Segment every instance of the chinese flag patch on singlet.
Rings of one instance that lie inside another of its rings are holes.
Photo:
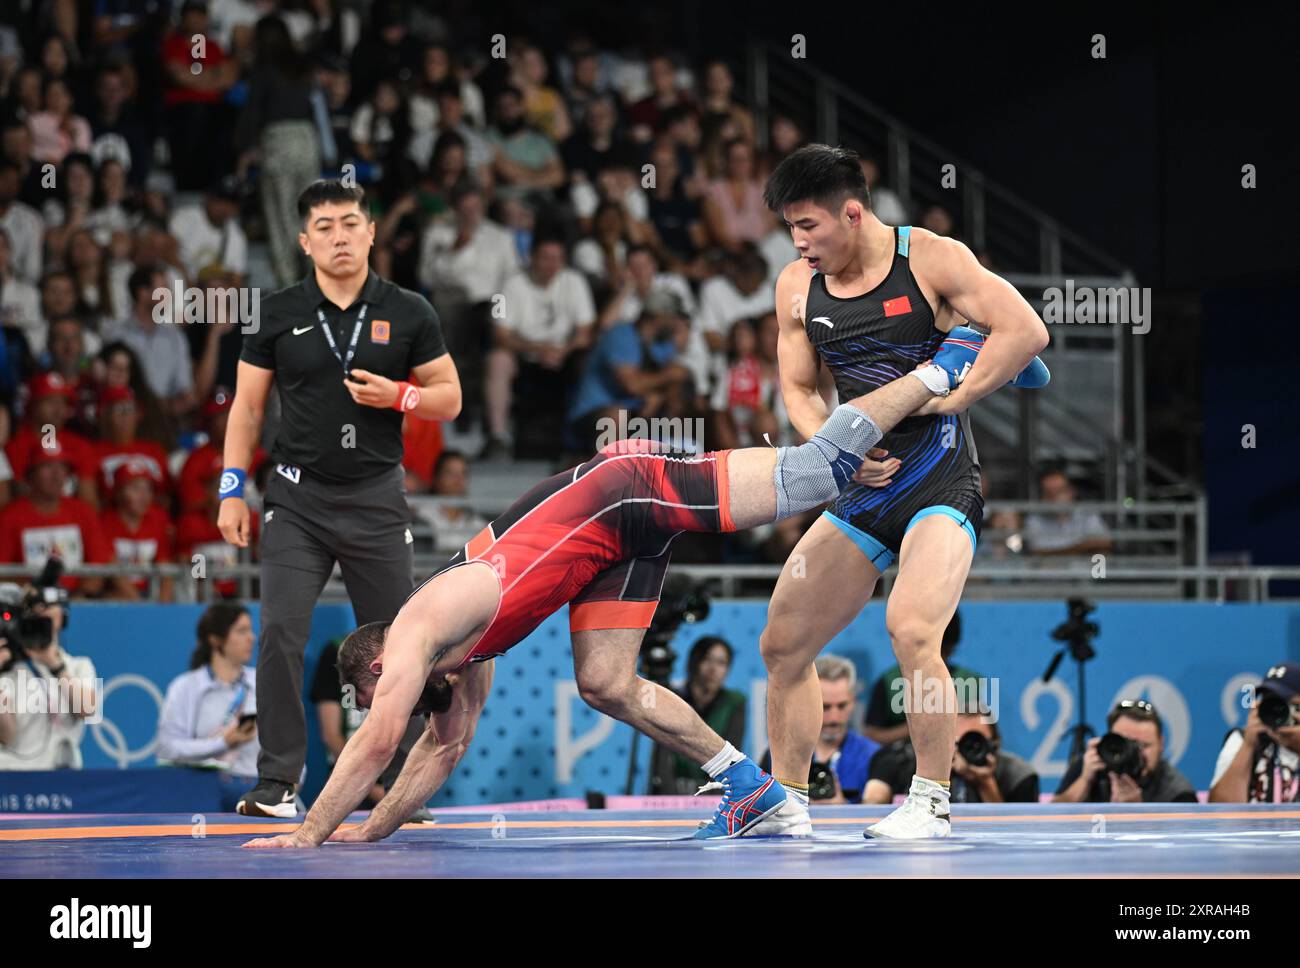
[[[885,316],[888,317],[912,312],[908,296],[904,295],[896,298],[884,301],[883,306]]]

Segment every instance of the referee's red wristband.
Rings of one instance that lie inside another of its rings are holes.
[[[403,412],[414,411],[419,405],[421,400],[421,393],[419,387],[406,381],[397,381],[398,396],[391,408]]]

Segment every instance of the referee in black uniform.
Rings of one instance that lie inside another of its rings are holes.
[[[245,336],[225,442],[219,525],[225,540],[246,548],[250,534],[249,510],[241,494],[260,431],[272,382],[279,386],[283,419],[272,450],[261,545],[261,633],[256,682],[260,750],[258,784],[236,806],[240,814],[295,817],[295,789],[306,761],[307,733],[302,697],[305,647],[316,602],[337,560],[359,624],[392,620],[413,586],[412,541],[404,492],[402,425],[404,413],[430,420],[455,419],[462,405],[459,379],[432,306],[421,296],[381,279],[367,265],[375,234],[362,190],[331,179],[310,184],[297,201],[304,228],[298,239],[314,267],[304,280],[262,299],[258,331]]]

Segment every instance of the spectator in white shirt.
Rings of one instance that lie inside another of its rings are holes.
[[[1113,543],[1109,532],[1098,513],[1069,508],[1077,499],[1076,489],[1065,473],[1059,470],[1047,470],[1039,476],[1039,497],[1041,501],[1065,505],[1061,514],[1034,513],[1027,515],[1022,533],[1028,552],[1039,555],[1078,555],[1109,551]]]
[[[494,346],[488,355],[485,386],[489,440],[483,456],[505,455],[515,379],[525,365],[557,373],[574,364],[574,354],[590,345],[596,313],[589,285],[582,273],[566,266],[566,251],[562,240],[542,238],[534,241],[530,268],[506,281],[499,318],[494,310]],[[542,404],[564,401],[537,401]]]
[[[440,454],[434,466],[431,494],[441,499],[437,504],[422,504],[420,514],[433,528],[436,548],[440,552],[453,553],[464,545],[488,524],[488,520],[474,511],[466,499],[469,492],[469,464],[465,455],[458,450],[447,449]]]
[[[723,354],[732,323],[739,319],[750,319],[761,316],[774,309],[774,288],[765,285],[768,273],[767,263],[753,245],[747,245],[725,261],[722,275],[707,280],[701,287],[696,328],[703,334],[712,353]]]
[[[40,295],[35,286],[15,276],[11,268],[12,260],[12,249],[8,234],[0,228],[0,325],[15,327],[24,333],[33,354],[38,356],[45,346],[46,329],[40,313]]]
[[[190,670],[169,683],[159,723],[157,757],[161,765],[206,767],[220,770],[224,811],[233,811],[239,798],[257,778],[257,759],[260,751],[256,726],[256,669],[250,664],[255,638],[250,613],[241,604],[224,602],[210,606],[198,620],[197,645],[191,656]]]
[[[43,256],[44,221],[34,209],[18,200],[20,184],[20,173],[18,165],[8,158],[0,159],[0,226],[8,235],[12,247],[13,269],[15,276],[35,285],[42,275]]]
[[[201,269],[217,263],[242,278],[247,271],[248,255],[248,241],[238,221],[241,192],[234,176],[228,176],[207,191],[202,203],[178,207],[169,221],[168,230],[180,243],[180,258],[188,277],[196,279]]]
[[[182,415],[194,408],[195,400],[192,361],[187,340],[178,326],[175,312],[168,313],[160,302],[169,289],[162,271],[146,265],[132,273],[128,286],[133,310],[129,317],[107,327],[103,334],[105,342],[120,341],[134,351],[139,359],[149,388],[173,415]]]
[[[452,195],[454,219],[431,222],[422,237],[418,274],[420,284],[430,290],[433,302],[442,315],[441,301],[457,301],[472,304],[488,301],[502,292],[507,279],[520,269],[513,237],[509,231],[486,217],[486,201],[482,187],[467,182]]]
[[[626,249],[626,267],[621,286],[617,289],[601,314],[599,327],[602,331],[620,322],[634,322],[640,317],[645,300],[652,291],[667,290],[675,294],[687,315],[692,317],[697,313],[695,298],[686,279],[678,273],[660,271],[659,259],[647,245],[632,245]]]

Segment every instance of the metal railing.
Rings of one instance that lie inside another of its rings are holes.
[[[1039,502],[991,502],[986,506],[980,548],[967,581],[964,598],[1062,598],[1077,595],[1105,599],[1157,598],[1173,600],[1266,601],[1275,597],[1277,583],[1300,583],[1300,567],[1235,565],[1218,567],[1208,564],[1206,502],[1202,499],[1176,502],[1079,502],[1067,505]],[[235,582],[235,595],[252,601],[259,595],[260,567],[241,549],[239,564],[226,565],[205,561],[148,566],[124,564],[77,566],[66,571],[72,577],[124,577],[147,582],[142,600],[160,601],[163,580],[172,580],[174,602],[208,602],[220,597],[217,582]],[[1101,515],[1113,546],[1100,556],[1039,556],[1024,548],[1020,529],[996,527],[1008,515],[1055,515],[1063,512]],[[779,564],[674,564],[673,571],[698,579],[724,597],[769,597],[782,568]],[[415,575],[421,580],[444,565],[448,556],[443,553],[420,553],[415,556]],[[29,580],[35,569],[21,564],[0,564],[0,582]],[[320,597],[325,602],[347,600],[338,566]],[[896,574],[891,570],[882,577],[881,594],[888,594]],[[1300,597],[1299,586],[1285,590],[1283,597]]]

